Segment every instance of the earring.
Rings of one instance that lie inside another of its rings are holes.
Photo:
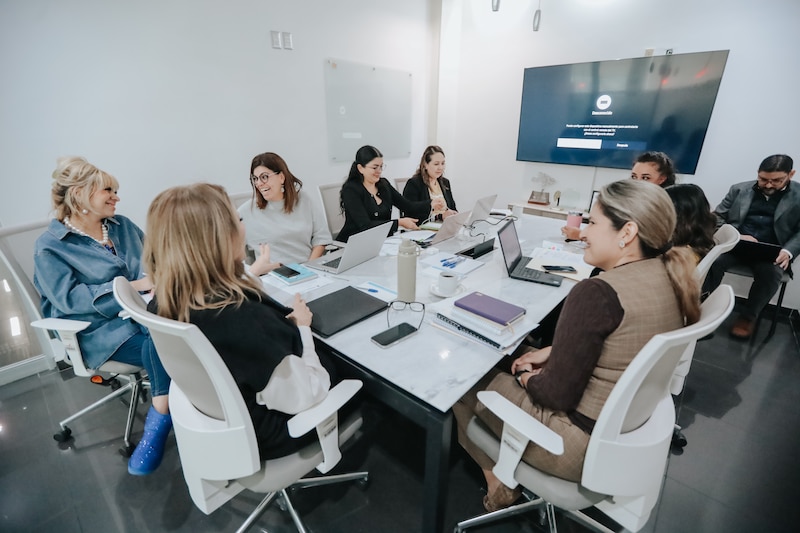
[[[626,246],[626,242],[625,244],[624,240],[620,240],[619,242],[619,246],[621,249],[625,247]]]
[[[88,214],[89,211],[85,208],[81,210],[81,213],[84,215]]]
[[[281,191],[282,193],[285,192],[285,186],[283,185],[281,185]]]

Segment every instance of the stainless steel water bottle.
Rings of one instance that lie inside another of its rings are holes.
[[[416,267],[418,252],[417,244],[408,239],[403,239],[398,250],[398,273],[397,288],[398,294],[397,298],[399,301],[410,302],[416,301]]]

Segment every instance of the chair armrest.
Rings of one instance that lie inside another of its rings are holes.
[[[39,328],[61,332],[77,333],[85,329],[91,325],[91,322],[77,320],[53,318],[45,318],[31,322],[31,326]]]
[[[558,455],[564,454],[563,441],[561,436],[537,420],[495,391],[480,391],[478,395],[479,400],[491,411],[505,423],[510,425],[528,439],[551,453]]]
[[[503,432],[500,442],[501,446],[497,462],[492,472],[508,487],[513,488],[518,485],[514,473],[529,442],[533,442],[554,455],[562,455],[564,450],[562,437],[499,394],[495,391],[480,391],[477,398],[493,413],[503,421]]]
[[[287,424],[290,436],[296,438],[304,435],[326,420],[330,416],[335,413],[355,395],[362,386],[362,382],[358,380],[343,380],[332,389],[328,393],[325,399],[318,404],[308,409],[297,414],[290,419]]]
[[[320,473],[324,474],[331,470],[341,459],[341,452],[339,447],[338,410],[358,392],[362,386],[362,382],[358,380],[343,380],[333,388],[322,402],[292,417],[287,423],[290,436],[296,438],[305,434],[315,427],[323,456],[323,461],[315,467]]]

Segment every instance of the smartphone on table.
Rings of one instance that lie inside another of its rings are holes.
[[[395,344],[404,338],[418,331],[418,329],[407,323],[403,322],[371,337],[372,341],[381,347],[386,348]]]
[[[565,273],[577,273],[577,271],[574,267],[570,266],[562,265],[542,265],[542,268],[547,272],[560,273],[558,272]]]
[[[290,267],[282,265],[274,269],[273,272],[285,278],[292,278],[300,275],[300,272]]]

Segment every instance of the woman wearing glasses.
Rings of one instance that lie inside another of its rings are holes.
[[[287,422],[291,416],[316,404],[326,397],[332,379],[315,351],[310,327],[312,314],[298,293],[295,297],[292,309],[286,309],[266,295],[259,280],[245,273],[243,265],[245,230],[223,187],[203,183],[166,189],[156,197],[148,210],[147,223],[148,237],[145,243],[144,262],[155,286],[154,297],[147,309],[164,317],[197,325],[216,349],[230,371],[242,395],[253,422],[261,459],[270,459],[293,453],[317,438],[314,431],[296,440],[288,435]]]
[[[457,213],[450,182],[444,175],[445,165],[445,154],[440,146],[430,145],[424,151],[419,166],[415,173],[406,183],[403,192],[403,196],[412,201],[428,200],[442,198],[446,204],[443,209],[431,211],[409,212],[403,214],[423,220],[428,219],[434,221],[440,221],[447,217]]]
[[[250,178],[254,198],[239,207],[239,213],[246,227],[246,243],[256,251],[257,257],[249,272],[261,276],[285,263],[302,263],[321,256],[332,239],[320,207],[302,192],[302,182],[292,174],[283,158],[271,151],[254,157],[251,163]]]
[[[345,224],[336,239],[345,243],[352,235],[391,220],[392,207],[396,206],[402,211],[426,212],[447,208],[443,198],[413,202],[405,198],[381,175],[384,168],[382,153],[376,148],[371,146],[363,146],[357,152],[348,176],[340,192],[340,202],[345,218]],[[402,217],[394,221],[390,234],[395,232],[400,227],[411,230],[417,229],[418,218]]]

